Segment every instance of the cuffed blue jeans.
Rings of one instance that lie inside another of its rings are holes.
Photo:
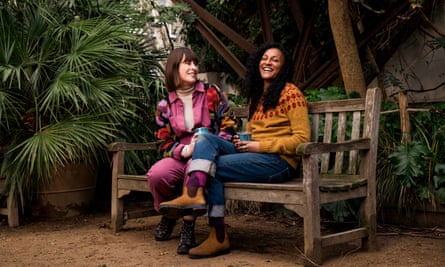
[[[209,174],[209,178],[207,182],[207,193],[208,217],[224,217],[225,213],[224,182],[243,182],[274,183],[283,182],[288,180],[295,175],[296,171],[286,161],[282,159],[276,154],[262,153],[238,152],[233,143],[215,135],[211,134],[201,134],[197,139],[189,168],[189,172],[198,170],[203,171]]]

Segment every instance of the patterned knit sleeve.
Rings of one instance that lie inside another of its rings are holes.
[[[238,130],[240,122],[238,118],[234,115],[229,103],[226,97],[216,85],[211,84],[207,91],[207,96],[212,123],[212,129],[214,133],[223,138],[230,141],[232,137]]]
[[[155,116],[156,124],[156,130],[155,132],[156,140],[160,142],[158,149],[159,155],[163,157],[174,157],[174,150],[178,144],[176,141],[176,137],[174,133],[170,124],[169,118],[171,114],[170,106],[167,100],[163,99],[158,103]]]
[[[307,101],[305,97],[301,91],[295,86],[293,86],[294,90],[292,90],[291,96],[295,96],[292,101],[288,104],[288,112],[287,112],[290,123],[290,126],[292,135],[289,141],[292,145],[289,151],[292,155],[296,153],[296,147],[301,144],[310,141],[310,123],[309,118]]]

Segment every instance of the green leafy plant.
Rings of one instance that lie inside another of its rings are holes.
[[[434,168],[435,174],[433,177],[433,183],[436,195],[437,198],[440,204],[445,205],[445,164],[441,163],[437,163]]]
[[[428,205],[445,204],[444,192],[445,184],[444,168],[445,160],[444,148],[445,142],[445,116],[443,112],[444,104],[438,103],[434,104],[423,105],[423,110],[410,114],[410,121],[412,125],[411,142],[402,142],[402,132],[399,121],[398,113],[389,113],[382,116],[379,145],[378,178],[377,182],[378,186],[379,209],[386,206],[395,207],[409,213],[412,209],[424,207]],[[390,104],[385,107],[392,109],[396,108],[395,104]]]
[[[312,102],[334,100],[346,99],[349,96],[347,96],[344,88],[342,87],[332,86],[325,89],[326,88],[314,89],[309,89],[304,91],[307,101]]]
[[[151,138],[151,127],[148,113],[152,111],[151,107],[163,90],[163,84],[158,81],[161,68],[158,60],[164,58],[165,52],[148,50],[141,45],[141,37],[134,33],[135,27],[145,27],[145,21],[137,21],[141,16],[130,1],[95,1],[91,0],[67,1],[38,0],[34,1],[1,1],[0,6],[0,111],[0,146],[7,151],[0,155],[0,176],[6,178],[6,188],[12,193],[18,193],[23,201],[51,179],[58,167],[71,162],[84,162],[92,166],[107,159],[107,145],[115,140],[141,141]]]

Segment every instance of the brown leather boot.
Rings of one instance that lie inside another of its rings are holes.
[[[203,187],[199,187],[194,197],[189,196],[187,187],[184,187],[182,195],[175,199],[170,201],[160,203],[160,213],[167,217],[172,218],[178,218],[184,214],[185,210],[189,209],[193,209],[193,216],[197,217],[203,215],[207,212],[206,203],[203,190]]]
[[[224,241],[221,243],[217,240],[215,228],[212,227],[208,238],[204,241],[198,246],[189,250],[189,257],[193,259],[205,258],[210,257],[214,257],[220,255],[225,254],[230,252],[230,245],[228,236],[226,230],[225,233]]]

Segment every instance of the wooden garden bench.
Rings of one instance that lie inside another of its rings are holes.
[[[323,259],[322,248],[355,240],[361,240],[363,245],[370,250],[375,250],[376,246],[376,164],[381,93],[378,88],[368,89],[365,98],[331,101],[313,102],[309,103],[309,111],[311,122],[311,142],[299,145],[296,152],[302,159],[302,178],[295,178],[288,182],[273,184],[251,183],[225,183],[225,196],[227,200],[235,200],[256,201],[266,203],[280,203],[304,218],[304,253],[308,260],[308,264],[321,264]],[[113,152],[111,219],[112,228],[116,233],[124,223],[124,208],[123,197],[131,191],[149,191],[146,175],[128,175],[124,173],[124,161],[125,151],[134,150],[156,150],[156,143],[135,144],[131,143],[112,143],[109,150]],[[359,225],[352,229],[337,233],[322,235],[320,224],[320,214],[321,204],[329,203],[349,199],[362,199],[361,203]],[[235,114],[241,117],[247,116],[247,110],[242,108],[235,108]]]
[[[5,215],[7,216],[8,224],[10,227],[15,227],[19,225],[19,214],[18,201],[16,196],[12,195],[11,195],[7,192],[3,192],[3,186],[5,181],[5,177],[0,177],[0,215]],[[0,147],[0,154],[3,154],[7,152],[7,151],[6,147]]]

